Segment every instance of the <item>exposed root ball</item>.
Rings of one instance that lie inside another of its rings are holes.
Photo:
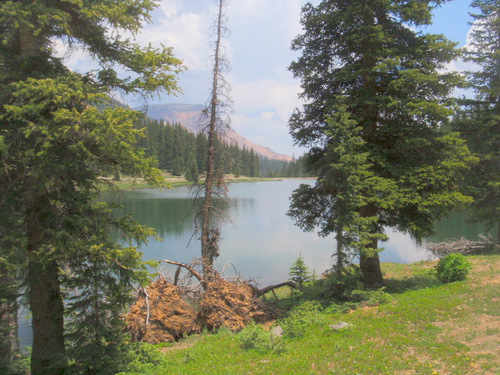
[[[129,313],[126,318],[127,326],[127,331],[131,334],[133,341],[141,341],[153,344],[164,342],[172,342],[181,338],[184,334],[188,334],[199,331],[200,329],[196,322],[197,311],[188,304],[181,296],[177,287],[168,283],[162,276],[147,288],[147,294],[143,292],[140,293],[136,302]]]
[[[259,300],[255,298],[256,294],[256,289],[252,286],[245,283],[237,284],[229,282],[223,279],[218,280],[207,283],[207,289],[201,302],[198,317],[199,324],[206,327],[210,330],[215,330],[222,327],[228,328],[232,331],[238,331],[242,329],[252,320],[262,323],[276,318],[276,315]]]

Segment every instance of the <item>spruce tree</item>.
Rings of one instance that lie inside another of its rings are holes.
[[[467,175],[464,184],[464,192],[474,197],[472,207],[472,216],[475,221],[481,221],[497,231],[497,243],[500,243],[500,62],[500,0],[478,0],[471,3],[478,11],[472,15],[476,20],[471,33],[471,42],[465,57],[480,67],[478,71],[469,73],[469,81],[476,94],[475,99],[461,99],[462,105],[452,124],[452,129],[458,131],[467,140],[469,148],[479,160],[478,164],[474,166]]]
[[[109,1],[34,1],[1,1],[0,8],[0,149],[0,210],[2,214],[0,234],[9,233],[9,241],[2,241],[0,249],[0,267],[10,273],[1,290],[16,288],[16,297],[23,292],[31,313],[33,332],[31,374],[60,374],[69,370],[70,362],[75,373],[97,373],[114,372],[112,357],[120,351],[121,329],[118,319],[119,313],[129,301],[132,285],[145,282],[145,265],[135,247],[122,247],[109,242],[109,229],[116,228],[128,239],[144,240],[150,232],[128,220],[114,218],[109,207],[95,200],[104,180],[118,173],[144,177],[157,184],[161,180],[159,172],[135,145],[143,133],[132,125],[139,120],[140,114],[129,109],[115,106],[108,96],[110,90],[120,90],[126,94],[141,94],[146,99],[162,91],[169,93],[177,91],[175,73],[181,69],[181,62],[173,57],[170,48],[141,47],[122,35],[126,32],[137,32],[155,5],[151,0]],[[82,48],[100,65],[96,71],[81,74],[73,72],[54,53],[55,41],[62,41],[70,45],[70,53],[76,47]],[[65,324],[71,326],[70,335],[65,343]],[[132,72],[130,76],[119,76],[118,70]]]
[[[432,232],[432,223],[450,209],[465,203],[468,199],[457,191],[457,185],[470,157],[464,142],[455,134],[442,135],[441,127],[452,113],[448,95],[460,80],[457,74],[439,72],[444,66],[458,55],[455,45],[441,36],[417,33],[414,29],[430,23],[432,9],[445,1],[395,0],[323,0],[316,6],[308,4],[303,8],[301,21],[305,32],[293,41],[292,48],[302,53],[300,57],[290,65],[290,69],[302,84],[303,109],[295,111],[289,122],[291,133],[297,144],[310,148],[313,155],[327,154],[330,147],[341,147],[343,141],[334,139],[327,118],[338,110],[339,99],[359,129],[363,143],[360,152],[365,153],[369,173],[378,179],[376,186],[360,189],[366,201],[357,209],[358,216],[367,222],[367,231],[372,234],[370,243],[359,252],[363,282],[368,288],[382,285],[377,236],[383,235],[387,226],[409,233],[418,240]],[[325,166],[313,162],[308,171],[315,176],[337,160],[322,159]],[[326,193],[335,201],[340,193],[336,183],[331,183]],[[331,215],[338,215],[334,209]]]

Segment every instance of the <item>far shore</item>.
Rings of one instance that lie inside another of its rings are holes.
[[[193,183],[185,179],[184,176],[174,176],[169,173],[164,173],[165,185],[157,186],[153,185],[141,178],[136,178],[124,177],[119,180],[107,179],[102,179],[110,183],[104,185],[102,191],[121,190],[129,190],[151,188],[170,189],[181,186],[191,186]],[[233,174],[229,174],[225,176],[225,183],[252,182],[277,181],[292,179],[315,179],[311,177],[301,177],[297,178],[293,177],[280,177],[272,178],[260,177],[234,176]]]

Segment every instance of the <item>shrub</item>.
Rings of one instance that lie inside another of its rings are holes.
[[[285,346],[282,337],[276,336],[272,336],[270,332],[266,332],[261,325],[258,325],[254,323],[251,323],[240,332],[238,336],[242,348],[247,350],[254,349],[262,353],[274,352],[275,353],[281,353],[285,351]]]
[[[303,336],[306,332],[307,328],[315,324],[327,323],[321,321],[325,318],[321,313],[322,308],[319,302],[315,301],[307,301],[292,310],[289,316],[280,321],[280,325],[283,329],[286,337],[295,338]]]
[[[360,280],[360,268],[354,265],[349,266],[345,267],[339,272],[333,272],[326,275],[327,279],[327,284],[325,292],[325,297],[335,299],[339,301],[352,301],[352,294],[355,290],[359,290],[363,288],[363,286]]]
[[[436,267],[436,271],[437,277],[441,282],[446,283],[458,281],[465,280],[470,272],[471,266],[470,262],[466,259],[464,255],[456,253],[454,253],[446,256],[440,260]]]

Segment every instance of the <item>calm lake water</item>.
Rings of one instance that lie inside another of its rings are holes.
[[[229,194],[231,201],[230,216],[233,222],[222,224],[222,239],[220,245],[220,257],[216,263],[219,270],[225,269],[227,274],[234,274],[234,270],[244,278],[252,279],[262,285],[287,281],[289,268],[301,253],[309,269],[321,274],[333,265],[332,253],[336,247],[333,237],[323,238],[314,233],[303,233],[286,214],[289,208],[289,198],[294,190],[302,183],[313,183],[313,180],[284,180],[277,181],[229,184]],[[183,262],[189,262],[194,258],[200,256],[200,241],[193,237],[194,225],[193,199],[188,187],[179,187],[172,190],[164,189],[143,189],[118,193],[106,193],[104,199],[118,199],[123,206],[121,214],[130,213],[140,223],[156,229],[162,241],[151,239],[148,244],[140,247],[146,259],[167,259]],[[381,245],[385,249],[380,256],[382,262],[412,263],[416,261],[429,259],[431,255],[422,247],[417,245],[410,236],[389,230],[389,240]],[[436,225],[437,235],[426,240],[434,242],[465,236],[473,240],[484,230],[483,226],[466,223],[465,215],[455,214],[450,218],[441,222]]]
[[[303,233],[286,214],[289,207],[289,198],[294,190],[302,183],[314,183],[310,180],[283,180],[279,181],[244,183],[234,183],[229,185],[231,202],[230,215],[233,223],[225,223],[222,227],[222,239],[220,245],[220,256],[216,263],[218,270],[231,277],[237,273],[244,279],[252,279],[262,286],[287,281],[289,268],[301,253],[311,271],[315,271],[318,275],[331,268],[333,261],[331,255],[336,247],[332,237],[323,238],[313,233]],[[141,224],[154,228],[162,241],[151,238],[147,244],[140,247],[145,259],[168,259],[180,262],[189,262],[200,255],[200,242],[193,236],[194,222],[193,198],[188,187],[179,187],[172,190],[166,189],[144,189],[115,193],[105,193],[102,198],[107,201],[115,200],[123,204],[123,209],[117,210],[117,214],[131,214]],[[406,234],[390,231],[388,241],[382,245],[385,249],[380,255],[382,262],[410,263],[431,258],[430,254]],[[467,223],[466,214],[454,214],[435,225],[436,235],[424,241],[434,242],[463,237],[473,240],[486,229],[481,225]],[[20,343],[22,347],[31,345],[31,326],[25,312],[21,312],[19,329]]]

